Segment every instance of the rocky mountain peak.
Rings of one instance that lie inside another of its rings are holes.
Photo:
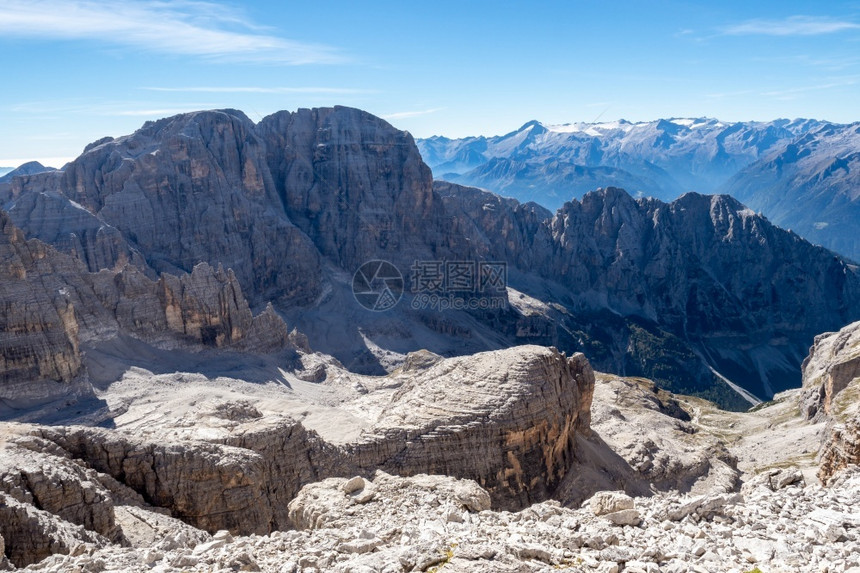
[[[529,131],[530,135],[538,135],[548,132],[547,128],[543,126],[543,124],[537,120],[530,120],[520,127],[517,131],[522,132]]]
[[[404,260],[422,232],[423,222],[435,217],[431,172],[422,161],[410,134],[393,129],[387,122],[360,110],[346,107],[330,108],[277,113],[260,121],[256,131],[265,142],[267,149],[266,159],[286,215],[307,234],[313,237],[322,253],[348,268],[355,268],[370,258],[383,255]]]
[[[47,167],[36,161],[32,161],[23,164],[12,170],[0,177],[0,183],[10,182],[14,177],[21,176],[28,176],[46,172],[56,171],[56,169],[52,167]]]
[[[661,384],[685,383],[672,389],[699,392],[713,384],[724,389],[717,399],[741,408],[711,367],[762,398],[800,379],[795,371],[815,333],[840,326],[860,313],[856,273],[836,257],[780,230],[730,198],[688,194],[671,203],[633,196],[612,185],[565,204],[556,214],[474,189],[434,183],[410,135],[359,109],[337,107],[278,112],[255,123],[233,109],[196,112],[152,122],[131,135],[100,141],[60,173],[18,177],[0,189],[12,221],[30,238],[37,238],[83,264],[87,272],[125,273],[123,281],[194,275],[199,263],[229,271],[255,313],[270,303],[309,337],[310,347],[322,349],[362,371],[382,373],[400,364],[408,352],[424,348],[440,354],[455,354],[535,342],[588,353],[599,367],[621,373],[655,374]],[[498,298],[506,304],[514,291],[543,304],[537,312],[530,304],[476,312],[413,312],[408,284],[415,261],[495,262],[507,265],[508,287]],[[406,282],[403,303],[391,313],[368,318],[355,303],[347,280],[364,262],[382,259],[396,265]],[[670,347],[675,349],[671,369],[658,354]],[[540,138],[566,138],[578,134],[549,131]],[[334,316],[342,326],[336,333],[326,327]],[[762,353],[752,358],[741,346]],[[692,132],[718,128],[710,123]],[[622,126],[632,133],[639,124]]]
[[[582,565],[595,570],[743,570],[750,562],[792,571],[843,569],[857,564],[856,516],[832,508],[860,501],[860,479],[844,466],[857,463],[857,326],[817,339],[805,367],[809,388],[789,390],[749,412],[723,412],[702,397],[740,411],[794,384],[813,335],[860,318],[860,280],[856,266],[781,229],[729,197],[689,193],[669,203],[605,185],[555,212],[478,189],[432,180],[411,136],[360,110],[339,107],[280,112],[255,123],[232,109],[190,113],[148,124],[130,136],[99,140],[63,172],[19,176],[0,188],[8,214],[0,213],[0,417],[23,423],[0,423],[0,552],[21,568],[41,560],[42,570],[329,569],[420,569],[451,564],[513,571]],[[402,302],[375,313],[356,300],[352,278],[361,263],[384,258],[403,274]],[[639,133],[631,144],[650,148],[655,125],[606,124],[572,136],[598,143],[600,132]],[[426,266],[446,272],[440,288],[410,291],[406,276]],[[819,437],[826,437],[820,476],[832,489],[807,485]],[[485,289],[450,279],[488,269],[499,280]],[[816,429],[799,412],[809,394],[828,419]],[[678,140],[718,127],[677,120]],[[497,161],[526,163],[535,142],[525,142],[521,157]],[[465,308],[433,308],[433,296]],[[815,544],[841,556],[832,564]],[[558,128],[537,138],[568,137]]]

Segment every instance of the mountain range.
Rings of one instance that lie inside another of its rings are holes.
[[[432,177],[410,135],[361,110],[338,107],[279,112],[255,123],[238,110],[200,111],[149,122],[130,136],[97,140],[59,171],[31,164],[0,182],[0,570],[43,571],[464,571],[857,571],[860,560],[860,320],[860,282],[858,265],[777,226],[731,196],[686,192],[671,201],[632,195],[617,187],[596,188],[551,210]],[[772,166],[780,174],[806,163],[823,137],[818,135]],[[853,165],[848,162],[819,167],[841,178]]]
[[[860,204],[857,200],[857,154],[860,149],[860,124],[844,125],[815,120],[777,120],[769,122],[724,122],[709,118],[673,119],[634,123],[626,121],[547,125],[532,120],[516,131],[500,136],[453,139],[438,136],[417,141],[420,151],[438,179],[481,187],[523,201],[534,201],[553,210],[597,187],[620,186],[635,195],[671,200],[688,191],[730,194],[785,228],[790,228],[810,240],[856,260],[860,258],[860,250],[855,231],[860,220]]]
[[[402,366],[408,353],[423,348],[447,357],[530,343],[583,352],[600,370],[649,377],[666,389],[709,398],[737,410],[800,383],[800,365],[815,335],[860,319],[860,279],[857,266],[774,225],[731,197],[687,193],[670,203],[607,187],[564,203],[556,212],[477,189],[434,180],[410,135],[361,110],[337,107],[273,113],[256,124],[237,110],[201,111],[148,122],[132,135],[96,141],[62,170],[18,175],[0,184],[2,302],[0,396],[11,417],[43,402],[86,400],[88,384],[109,384],[117,378],[116,362],[158,370],[160,351],[176,351],[181,358],[216,349],[244,356],[274,356],[279,368],[294,369],[315,380],[315,361],[336,360],[354,373],[383,374]],[[353,297],[354,277],[365,262],[388,260],[404,276],[403,300],[384,313],[367,310]],[[503,270],[501,288],[489,293],[465,284],[425,296],[416,268],[451,262]],[[213,377],[223,373],[213,363],[188,358]],[[459,308],[441,309],[440,298],[466,300]],[[248,368],[259,359],[244,358],[229,368]],[[788,122],[782,129],[809,129]]]

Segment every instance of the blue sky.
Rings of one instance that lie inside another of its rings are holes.
[[[255,121],[276,110],[339,104],[363,108],[420,137],[440,134],[452,137],[506,133],[535,118],[547,123],[624,119],[635,121],[669,117],[711,116],[730,121],[802,116],[841,122],[860,121],[860,2],[725,1],[716,2],[468,1],[249,1],[245,2],[141,0],[130,2],[67,0],[0,0],[0,166],[11,166],[34,158],[57,166],[79,154],[87,143],[103,136],[129,134],[147,120],[196,109],[232,107],[244,110]]]

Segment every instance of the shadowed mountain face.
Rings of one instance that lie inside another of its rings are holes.
[[[378,374],[400,363],[407,352],[425,347],[446,356],[527,343],[554,345],[565,351],[582,350],[599,369],[651,377],[670,389],[711,397],[729,408],[746,404],[720,374],[761,398],[799,382],[799,365],[814,335],[860,318],[860,282],[855,269],[831,253],[778,228],[730,198],[688,194],[669,204],[653,199],[636,199],[616,188],[604,189],[563,205],[555,215],[533,203],[523,204],[472,188],[433,181],[410,135],[367,113],[340,107],[275,113],[256,124],[236,110],[196,112],[149,123],[130,136],[97,141],[62,171],[15,177],[0,186],[0,201],[14,225],[36,244],[49,243],[51,252],[91,283],[99,276],[99,306],[116,334],[159,342],[158,328],[207,346],[234,339],[225,324],[241,324],[234,340],[253,340],[250,351],[271,351],[260,339],[265,323],[273,326],[285,346],[286,329],[275,312],[307,335],[312,348],[332,355],[354,370]],[[421,307],[415,262],[505,263],[507,290],[497,294],[501,306],[443,310]],[[388,312],[370,312],[359,305],[350,291],[354,272],[368,260],[388,260],[404,275],[404,298]],[[132,319],[136,297],[144,297],[157,319]],[[5,289],[3,304],[14,305],[17,295]],[[104,333],[83,343],[97,345],[110,336]],[[271,301],[273,308],[253,319]],[[74,306],[75,316],[88,310]]]

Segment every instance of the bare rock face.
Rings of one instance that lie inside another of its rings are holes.
[[[264,352],[283,348],[289,345],[287,326],[274,311],[270,302],[264,312],[254,318],[234,273],[230,269],[226,271],[221,267],[214,269],[204,262],[195,266],[191,274],[177,277],[165,273],[160,279],[158,293],[163,306],[168,330],[182,334],[204,345],[220,347],[231,345]]]
[[[190,274],[173,275],[165,272],[157,280],[152,280],[136,267],[128,266],[117,273],[103,272],[93,275],[93,288],[100,303],[111,312],[120,328],[146,341],[165,347],[188,344],[220,348],[227,347],[258,352],[272,352],[293,346],[286,325],[270,305],[255,317],[252,312],[235,275],[230,269],[214,268],[206,263],[198,263]]]
[[[60,458],[77,460],[85,467],[76,474],[79,481],[94,481],[95,471],[111,478],[140,495],[149,504],[169,509],[172,516],[212,533],[223,529],[242,534],[264,534],[293,524],[288,505],[304,485],[331,476],[353,477],[348,493],[357,504],[373,498],[373,489],[360,475],[371,475],[378,469],[405,475],[440,473],[477,480],[489,494],[460,493],[464,504],[484,509],[491,497],[495,507],[517,508],[551,496],[575,458],[578,435],[587,433],[594,378],[588,362],[579,354],[569,358],[553,349],[525,346],[463,358],[431,361],[389,378],[358,377],[369,390],[329,413],[341,426],[360,415],[363,433],[335,439],[338,429],[328,427],[326,437],[291,418],[272,412],[271,407],[295,409],[287,404],[257,409],[252,403],[218,402],[214,407],[205,405],[184,418],[160,425],[146,424],[139,430],[74,427],[35,427],[28,438],[17,438],[16,443],[37,443]],[[111,535],[110,522],[57,509],[66,519]],[[25,489],[16,476],[8,480],[10,491]],[[104,495],[103,488],[94,489],[94,503]],[[102,506],[112,512],[110,503]]]
[[[860,419],[855,411],[854,416],[843,423],[836,425],[832,430],[821,451],[821,460],[818,476],[823,482],[827,482],[840,470],[851,465],[860,465]]]
[[[0,483],[0,490],[22,503],[30,504],[63,520],[99,534],[115,542],[123,542],[123,535],[115,521],[113,496],[99,480],[97,473],[76,464],[52,442],[33,437],[19,442],[20,448],[2,464],[3,479]]]
[[[300,430],[291,435],[291,427],[285,427],[272,437],[272,442],[280,441],[278,451],[258,452],[248,448],[215,443],[182,443],[166,444],[153,441],[135,439],[133,435],[84,429],[64,430],[45,430],[45,436],[59,445],[76,458],[84,460],[92,467],[113,477],[140,494],[151,504],[170,509],[172,515],[196,527],[213,532],[223,529],[247,533],[266,533],[285,524],[286,504],[300,486],[287,480],[290,475],[301,474],[301,464],[289,464],[280,475],[272,471],[272,464],[310,454],[310,447]]]
[[[96,546],[104,546],[108,544],[108,540],[80,526],[76,526],[58,518],[49,512],[37,509],[32,505],[20,502],[6,493],[0,492],[0,533],[6,541],[6,555],[14,565],[21,567],[38,562],[53,554],[70,554],[73,549],[86,543]]]
[[[835,397],[860,375],[860,322],[855,322],[835,333],[827,333],[816,336],[808,356],[803,363],[803,387],[807,388],[805,406],[807,419],[818,418],[831,413]]]
[[[751,404],[729,387],[712,369],[762,399],[800,383],[798,368],[815,334],[860,318],[860,279],[856,267],[780,228],[729,197],[689,193],[670,203],[649,199],[635,199],[621,189],[607,188],[586,194],[581,201],[567,202],[553,217],[537,206],[500,198],[488,192],[437,181],[434,185],[457,234],[467,237],[469,253],[506,261],[526,277],[510,272],[510,285],[533,298],[548,302],[547,292],[559,291],[553,300],[570,300],[561,311],[556,303],[549,309],[514,318],[511,334],[586,353],[597,369],[624,375],[649,377],[669,391],[700,396],[733,409],[746,409]],[[536,277],[549,282],[536,287]]]
[[[73,201],[55,192],[26,192],[17,198],[8,209],[8,215],[17,226],[26,229],[28,238],[36,238],[70,255],[84,263],[89,271],[94,272],[104,269],[118,269],[130,263],[145,268],[146,264],[144,257],[132,247],[119,230],[109,225]]]
[[[4,174],[0,179],[0,183],[4,183],[9,181],[15,177],[32,175],[44,172],[55,171],[57,170],[51,167],[47,167],[36,161],[30,161],[19,166]]]
[[[848,465],[860,463],[860,322],[855,322],[836,332],[823,334],[817,337],[803,365],[804,381],[804,391],[801,401],[801,413],[809,419],[827,424],[828,435],[821,447],[819,477],[825,483],[837,472]]]
[[[172,275],[164,273],[155,281],[134,265],[90,274],[81,261],[35,239],[27,240],[5,213],[0,212],[0,282],[0,303],[2,310],[0,317],[0,393],[5,409],[22,412],[45,403],[93,397],[82,360],[81,345],[108,340],[124,332],[162,347],[227,347],[261,353],[275,352],[295,348],[285,323],[270,305],[254,317],[234,272],[200,263],[190,274]],[[307,351],[307,345],[296,332],[292,337]]]
[[[528,268],[532,257],[529,246],[544,222],[552,218],[552,212],[534,203],[521,204],[513,199],[506,199],[488,191],[441,181],[434,181],[433,190],[441,199],[446,211],[452,219],[452,234],[468,237],[467,246],[475,251],[468,254],[474,257],[485,257],[490,260],[510,261],[520,268]]]
[[[509,265],[509,285],[551,310],[529,313],[520,308],[447,314],[408,312],[405,304],[387,316],[374,317],[370,330],[383,333],[399,329],[418,332],[411,347],[401,340],[373,342],[382,349],[402,356],[423,346],[440,353],[484,350],[525,343],[552,345],[569,353],[584,352],[600,370],[650,377],[671,391],[695,394],[739,410],[748,405],[713,369],[763,399],[798,382],[796,368],[814,335],[860,318],[860,280],[854,267],[770,223],[730,198],[688,194],[671,203],[633,198],[617,188],[604,189],[564,205],[555,216],[535,205],[502,199],[482,191],[433,181],[410,135],[361,110],[337,107],[276,113],[255,124],[237,110],[195,112],[151,122],[129,136],[97,141],[62,171],[18,176],[0,186],[0,198],[27,237],[43,239],[93,272],[136,272],[156,282],[162,274],[192,274],[199,263],[231,270],[251,308],[260,309],[270,302],[310,335],[310,344],[368,372],[381,373],[389,365],[365,344],[364,316],[349,297],[348,276],[369,259],[386,259],[398,266],[409,287],[411,266],[416,260],[501,261]],[[191,337],[230,339],[224,326],[186,315]],[[108,319],[78,317],[82,332],[117,330]],[[130,289],[144,286],[141,278],[128,276],[118,281]],[[334,314],[344,326],[339,334],[324,326]]]
[[[27,407],[47,395],[72,399],[80,395],[91,394],[81,362],[78,333],[79,327],[74,305],[59,275],[65,272],[81,272],[72,262],[52,259],[50,248],[38,241],[27,241],[21,231],[15,227],[4,213],[0,212],[0,302],[2,309],[0,317],[0,396],[14,407]]]
[[[424,241],[440,212],[434,203],[430,170],[422,161],[410,134],[395,129],[377,117],[357,109],[336,107],[289,112],[279,112],[263,119],[256,127],[256,132],[266,145],[266,160],[286,215],[313,240],[320,253],[351,273],[367,260],[382,258],[395,261],[414,259],[416,254],[425,255],[431,253]]]
[[[110,543],[124,544],[126,540],[115,519],[114,494],[103,485],[97,473],[77,463],[53,443],[31,436],[21,435],[22,427],[9,427],[4,425],[0,430],[4,436],[0,444],[0,534],[5,544],[5,554],[14,566],[21,567],[40,561],[53,554],[68,555],[86,548],[104,547]]]
[[[832,254],[774,226],[730,197],[688,193],[669,204],[652,199],[635,200],[621,190],[609,188],[565,205],[545,228],[556,248],[535,250],[548,256],[538,257],[536,266],[544,276],[554,276],[574,292],[605,296],[607,306],[621,313],[643,315],[695,349],[702,349],[714,358],[712,366],[758,396],[767,396],[786,388],[796,373],[784,365],[796,363],[815,333],[857,318],[860,311],[860,281],[855,270]],[[764,375],[743,376],[743,370]],[[646,356],[636,356],[634,360],[646,360]],[[796,260],[806,261],[799,269]],[[793,257],[782,256],[790,250]]]
[[[554,496],[567,505],[577,506],[598,492],[608,490],[623,490],[629,495],[648,495],[652,492],[729,493],[739,489],[741,476],[736,457],[728,450],[724,441],[710,433],[700,431],[689,412],[695,411],[688,402],[683,402],[657,387],[654,382],[638,378],[623,378],[598,372],[591,411],[591,434],[578,437],[578,452],[575,462]]]
[[[72,458],[68,452],[33,432],[33,426],[2,424],[0,428],[3,438],[0,444],[0,547],[14,566],[22,567],[39,562],[53,555],[61,559],[84,556],[84,570],[102,570],[105,563],[87,558],[97,549],[111,545],[117,547],[144,547],[148,550],[180,549],[190,543],[191,547],[210,538],[207,534],[170,517],[165,510],[151,506],[132,489]],[[70,570],[68,565],[60,564],[58,570]],[[0,568],[4,568],[5,560],[0,558]]]
[[[130,136],[104,140],[92,145],[62,173],[13,179],[10,195],[20,202],[20,195],[39,190],[54,193],[82,208],[108,228],[118,231],[128,248],[143,254],[147,264],[157,272],[189,273],[199,261],[231,268],[250,297],[280,298],[291,304],[307,303],[320,293],[319,257],[305,234],[271,208],[280,204],[265,162],[264,143],[254,134],[254,125],[242,112],[226,110],[187,114],[149,123]],[[89,218],[64,221],[64,231],[84,236],[94,224]],[[22,208],[17,223],[39,234],[40,224]],[[106,263],[112,267],[110,259],[90,264],[91,271]]]
[[[594,373],[582,354],[567,358],[554,349],[532,346],[450,359],[436,364],[403,384],[395,394],[365,439],[369,442],[355,447],[359,459],[370,456],[379,458],[377,464],[361,462],[367,468],[377,467],[397,474],[442,473],[473,479],[489,491],[498,505],[512,507],[547,498],[564,477],[573,459],[577,436],[588,431],[594,383]]]

